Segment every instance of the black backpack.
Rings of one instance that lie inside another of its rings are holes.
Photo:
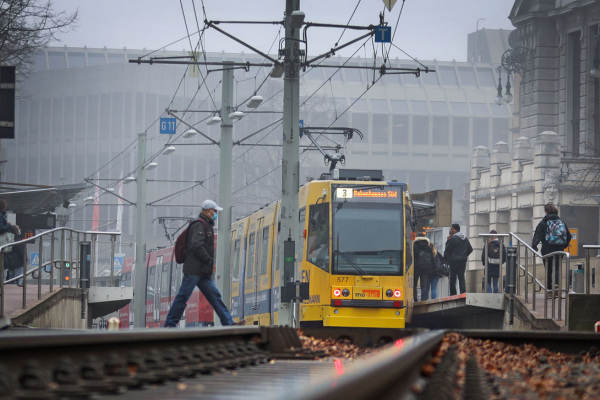
[[[500,244],[494,241],[488,245],[488,264],[500,265]]]
[[[433,258],[431,252],[424,249],[420,249],[418,255],[419,253],[419,263],[418,268],[423,270],[429,274],[431,274],[431,273],[433,269]]]

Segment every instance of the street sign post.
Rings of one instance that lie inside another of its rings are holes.
[[[389,26],[376,26],[375,28],[375,32],[374,36],[375,38],[375,42],[380,43],[391,43],[391,27]]]
[[[175,134],[176,130],[176,119],[174,118],[160,118],[160,134]]]
[[[124,254],[114,255],[113,267],[115,272],[118,271],[122,271],[122,269],[124,262]]]

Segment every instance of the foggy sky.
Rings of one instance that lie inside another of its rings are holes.
[[[507,18],[514,0],[406,0],[397,26],[403,2],[398,0],[391,12],[385,11],[385,20],[393,29],[398,26],[394,37],[390,57],[405,59],[409,56],[423,60],[448,60],[466,61],[467,35],[479,28],[512,30],[512,26]],[[52,46],[122,48],[155,50],[166,46],[171,50],[190,50],[190,43],[187,39],[179,40],[187,36],[183,13],[179,1],[149,0],[53,0],[55,9],[69,11],[79,10],[79,20],[75,31],[57,35],[61,42],[52,42]],[[278,21],[282,19],[286,0],[189,0],[182,0],[189,32],[195,32],[203,28],[204,7],[208,21]],[[362,0],[351,21],[350,18],[359,0],[302,0],[300,9],[306,13],[306,22],[360,25],[379,24],[379,13],[385,9],[381,0]],[[284,36],[278,25],[242,25],[222,24],[221,28],[246,41],[263,52],[276,54],[278,39]],[[321,28],[310,28],[308,38],[308,54],[313,55],[319,54],[334,46],[342,33],[341,29],[330,30]],[[205,49],[209,52],[253,52],[213,29],[206,32]],[[373,47],[369,44],[364,48],[360,48],[355,55],[368,58],[373,56]],[[361,35],[360,31],[346,31],[339,43],[343,43]],[[360,46],[353,46],[337,53],[342,56],[351,56]],[[198,24],[194,15],[192,4],[197,8]],[[197,41],[197,34],[192,41],[193,46]]]

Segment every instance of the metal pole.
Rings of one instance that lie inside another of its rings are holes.
[[[278,240],[279,246],[279,261],[283,266],[283,242],[290,238],[294,243],[298,244],[299,223],[298,202],[299,180],[299,62],[300,51],[299,46],[300,28],[293,28],[291,23],[293,11],[299,10],[301,0],[286,0],[285,34],[284,77],[284,107],[282,147],[282,195],[280,216],[281,228]],[[279,309],[279,325],[286,326],[292,326],[293,320],[293,305],[289,303],[282,303]],[[281,275],[280,286],[284,286],[288,282],[294,282],[301,279],[295,266],[293,276]],[[296,249],[296,254],[303,249]]]
[[[146,179],[144,166],[146,149],[146,132],[138,134],[138,162],[137,185],[136,218],[136,253],[134,273],[134,294],[133,299],[134,321],[134,328],[141,328],[145,327],[145,313],[146,279],[145,263],[146,255],[146,217],[145,213],[146,205]]]
[[[509,247],[507,250],[507,287],[509,295],[508,303],[509,313],[509,325],[513,325],[514,300],[515,294],[515,286],[517,262],[517,247]]]
[[[231,275],[230,252],[230,237],[232,214],[232,150],[233,144],[232,133],[233,127],[229,114],[233,109],[233,62],[224,62],[222,93],[221,118],[222,118],[220,148],[219,204],[224,210],[219,212],[218,223],[217,251],[216,262],[216,283],[222,294],[223,299],[226,305],[230,306],[231,300]],[[217,317],[214,321],[218,321]]]

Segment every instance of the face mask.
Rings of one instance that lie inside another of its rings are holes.
[[[216,221],[218,217],[218,216],[217,212],[215,212],[212,217],[213,221]]]

